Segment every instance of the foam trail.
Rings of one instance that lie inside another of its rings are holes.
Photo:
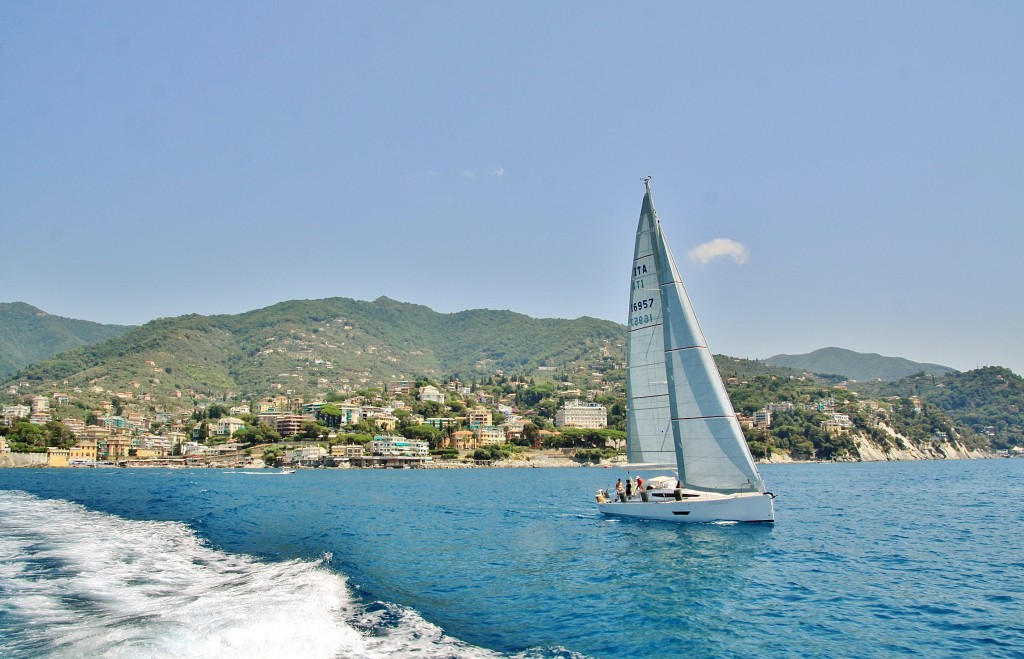
[[[0,491],[0,656],[207,657],[382,657],[400,654],[427,657],[491,657],[499,655],[452,639],[414,612],[384,604],[384,610],[399,612],[386,622],[377,621],[354,596],[344,577],[325,568],[320,562],[295,560],[270,563],[209,548],[187,526],[174,522],[133,521],[93,511],[66,501],[40,499],[27,493]]]

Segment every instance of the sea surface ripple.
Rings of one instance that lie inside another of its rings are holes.
[[[0,656],[593,657],[641,656],[736,657],[1024,656],[1024,460],[1007,460],[765,466],[761,472],[778,495],[776,524],[678,524],[609,519],[597,514],[592,493],[626,474],[619,469],[305,470],[287,476],[206,470],[0,470]]]

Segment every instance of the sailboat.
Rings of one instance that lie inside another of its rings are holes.
[[[697,321],[655,210],[648,176],[637,230],[631,275],[630,309],[627,331],[627,459],[630,467],[675,472],[675,476],[651,478],[641,491],[628,498],[600,490],[597,495],[598,509],[606,515],[685,522],[774,522],[774,494],[767,492],[750,452],[720,374]]]

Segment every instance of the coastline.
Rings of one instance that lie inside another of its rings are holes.
[[[797,464],[885,462],[992,459],[1002,457],[994,453],[967,449],[961,445],[939,444],[924,449],[917,447],[885,451],[858,441],[859,456],[825,460],[819,459],[799,460],[782,453],[774,453],[768,458],[755,459],[755,464]],[[224,456],[218,460],[171,463],[166,459],[155,459],[150,462],[141,460],[117,465],[95,466],[64,465],[56,466],[46,464],[46,453],[7,453],[0,455],[0,468],[41,468],[52,469],[115,468],[148,469],[152,468],[227,469],[267,469],[261,460],[251,460],[246,456]],[[603,461],[599,463],[578,461],[568,456],[536,451],[523,453],[523,458],[486,462],[467,460],[437,460],[417,465],[413,469],[453,470],[468,469],[576,468],[628,468],[624,460]],[[360,467],[340,466],[311,466],[283,465],[300,469],[360,469]]]

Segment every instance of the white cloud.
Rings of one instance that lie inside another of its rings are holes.
[[[458,175],[464,178],[470,179],[474,178],[474,174],[472,171],[468,170],[460,170]]]
[[[505,170],[501,165],[497,165],[488,172],[490,176],[499,178],[504,176]]]
[[[717,238],[700,245],[689,251],[688,255],[691,260],[704,265],[712,260],[722,257],[728,257],[738,264],[743,264],[747,262],[749,255],[749,250],[745,245],[726,238]]]

